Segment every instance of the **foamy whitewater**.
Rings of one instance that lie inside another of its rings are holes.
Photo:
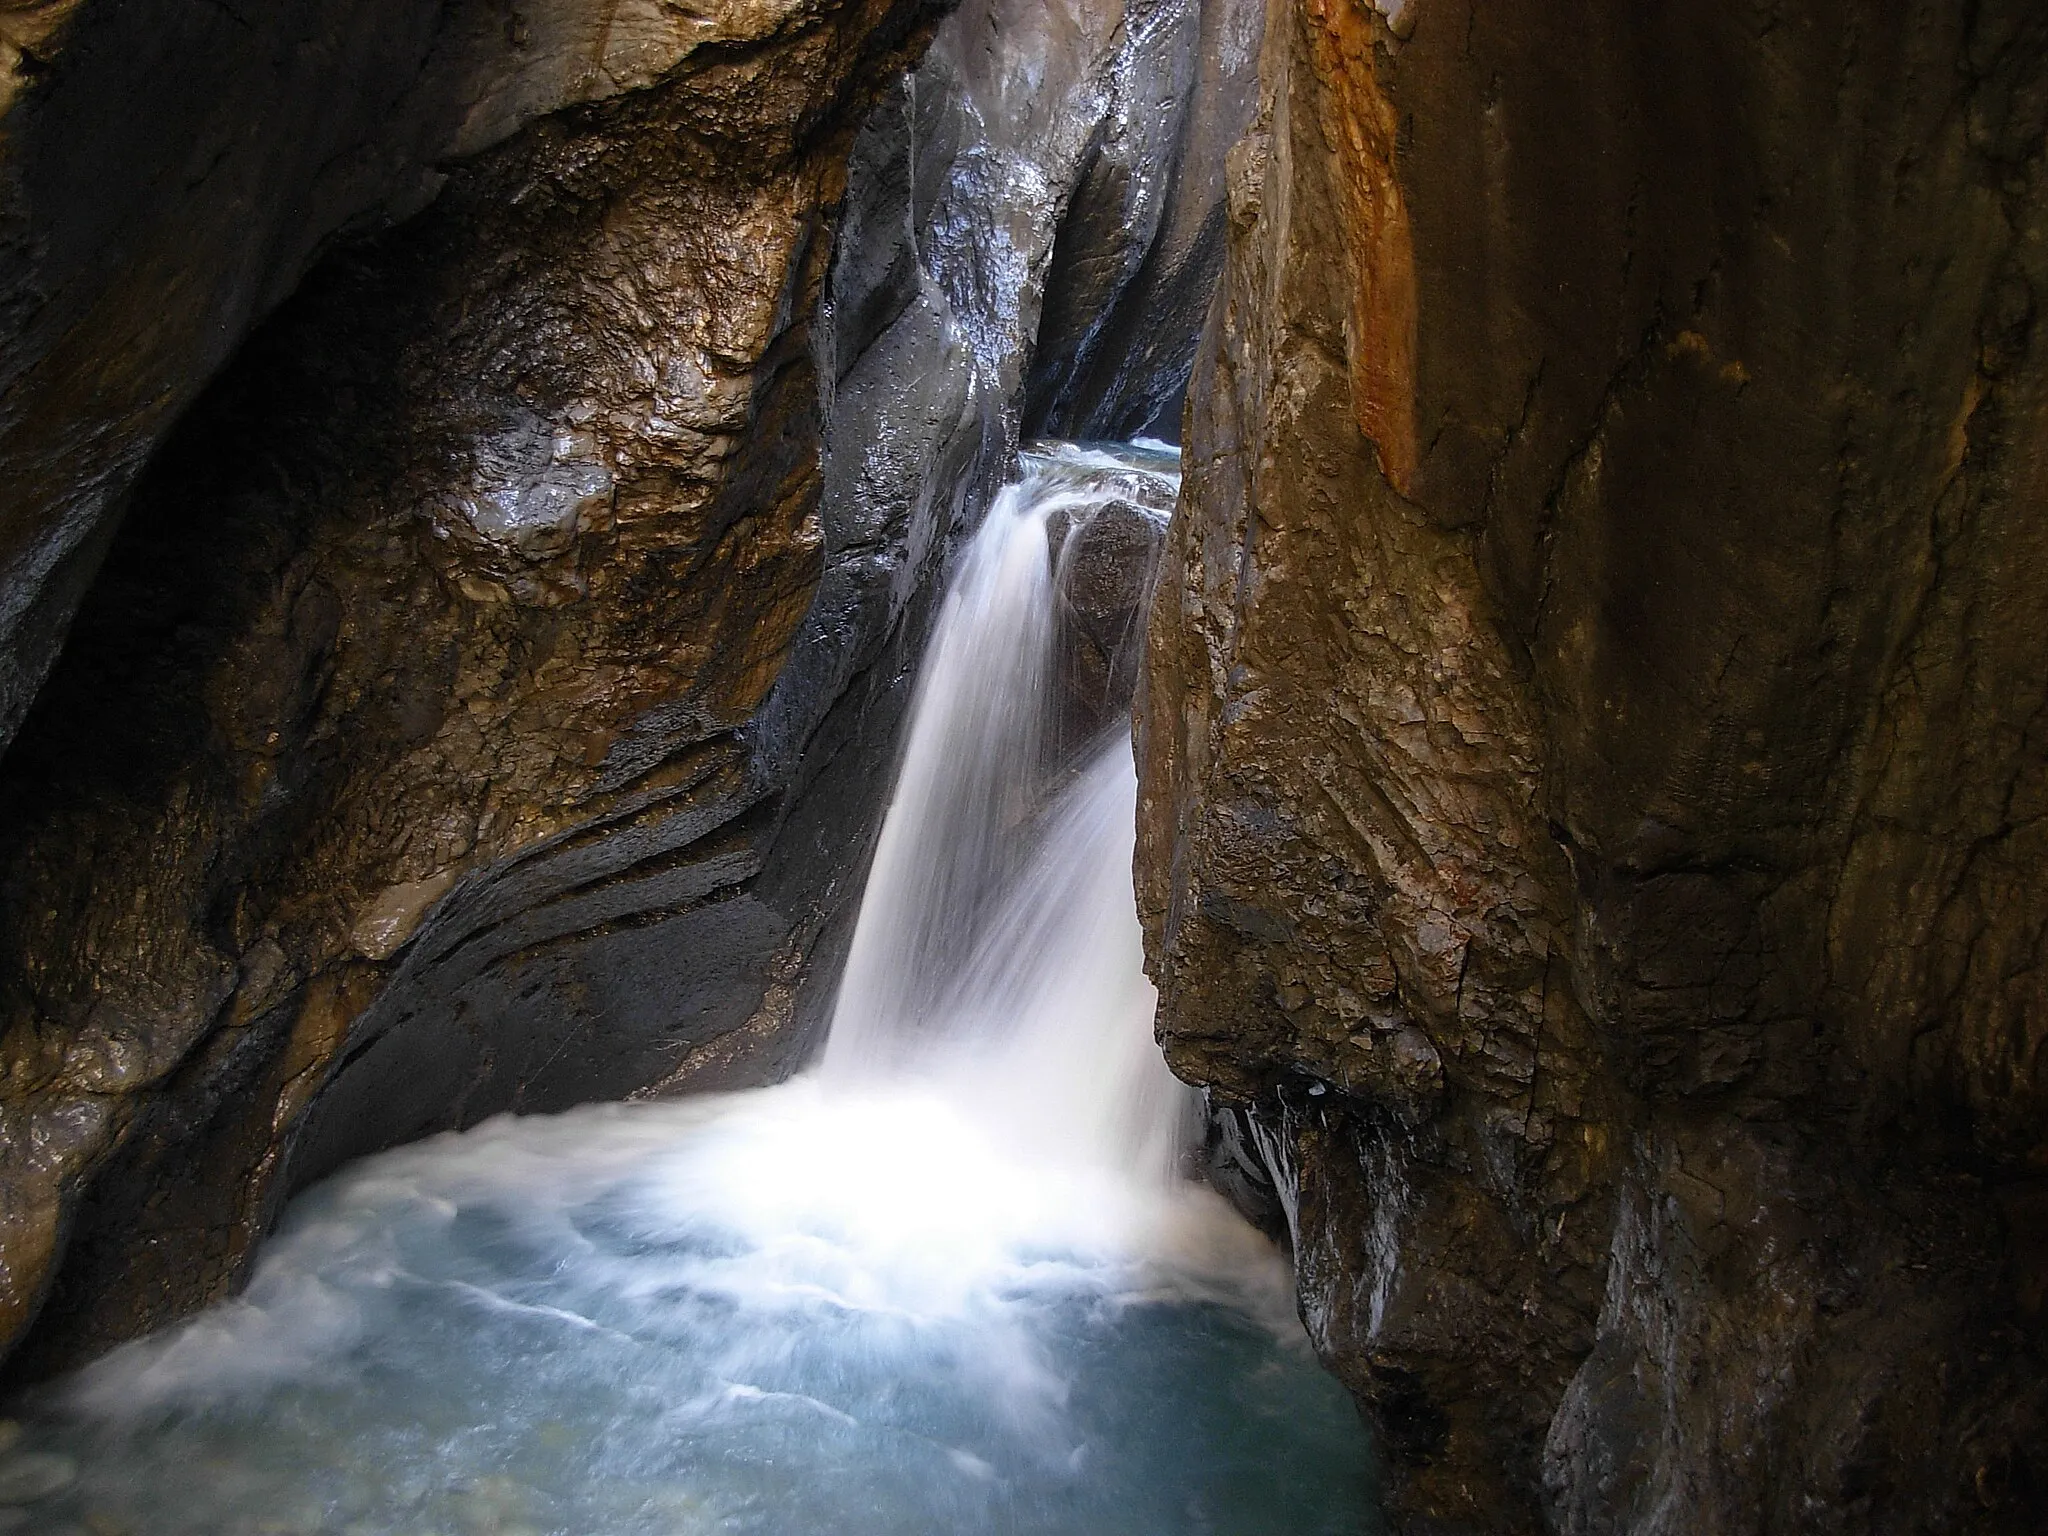
[[[1125,738],[1076,763],[1049,757],[1054,588],[1046,528],[1137,490],[1170,494],[1176,461],[1149,446],[1033,453],[963,556],[931,647],[822,1064],[799,1080],[761,1092],[498,1121],[365,1161],[296,1201],[242,1298],[118,1352],[46,1394],[20,1429],[0,1432],[0,1532],[653,1536],[727,1532],[788,1536],[1144,1536],[1199,1532],[1318,1536],[1369,1530],[1367,1447],[1351,1405],[1306,1350],[1282,1257],[1213,1194],[1175,1171],[1191,1105],[1155,1047],[1130,881],[1135,782]]]

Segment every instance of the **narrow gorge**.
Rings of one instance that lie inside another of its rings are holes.
[[[2029,592],[2047,559],[2048,17],[2026,0],[1743,6],[1554,0],[0,0],[0,1388],[0,1530],[133,1536],[763,1532],[777,1536],[2034,1533],[2048,1525],[2047,629]]]

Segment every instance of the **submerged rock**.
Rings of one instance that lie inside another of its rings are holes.
[[[1147,507],[1118,498],[1091,509],[1085,517],[1064,519],[1048,530],[1053,537],[1055,582],[1059,600],[1058,684],[1064,703],[1060,725],[1060,749],[1066,753],[1085,747],[1107,731],[1127,729],[1142,648],[1142,614],[1165,539],[1168,509]]]

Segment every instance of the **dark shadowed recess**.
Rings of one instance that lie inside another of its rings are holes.
[[[1123,114],[1102,121],[1086,143],[1081,170],[1061,216],[1047,275],[1033,364],[1022,398],[1025,436],[1123,440],[1144,434],[1178,444],[1194,348],[1213,298],[1226,238],[1225,156],[1245,130],[1255,89],[1261,8],[1238,0],[1199,6],[1193,25],[1176,28],[1135,19]]]

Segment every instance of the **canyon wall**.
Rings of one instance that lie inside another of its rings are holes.
[[[0,763],[0,1328],[16,1382],[45,1374],[234,1289],[283,1198],[353,1156],[501,1111],[768,1082],[794,1068],[815,1041],[850,924],[939,574],[1014,460],[1031,386],[1073,431],[1114,413],[1149,421],[1180,396],[1222,252],[1222,153],[1250,116],[1258,8],[1246,0],[967,0],[709,6],[418,4],[343,19],[272,5],[247,43],[180,21],[145,46],[90,0],[28,39],[5,123],[22,347],[49,357],[4,386],[0,472],[35,490],[10,502],[6,656],[20,732]],[[1037,359],[1091,360],[1091,305],[1041,313],[1076,277],[1153,347],[1147,365],[1044,388]],[[127,198],[82,195],[93,154],[132,179]],[[1233,73],[1203,63],[1231,27]]]
[[[84,6],[5,119],[30,286],[49,290],[24,332],[66,324],[44,363],[9,385],[5,473],[46,477],[8,505],[41,555],[9,570],[42,625],[91,577],[62,652],[0,767],[0,1339],[44,1315],[31,1373],[141,1329],[232,1286],[287,1189],[351,1153],[537,1097],[536,1108],[634,1090],[752,1013],[782,926],[745,892],[768,817],[743,730],[767,700],[811,604],[819,561],[816,379],[808,324],[827,274],[848,149],[871,103],[925,44],[940,8],[907,0],[717,6],[655,28],[612,6],[407,8],[402,20],[275,5],[250,48],[170,18],[145,47],[130,8]],[[430,205],[386,233],[349,232],[300,280],[312,246],[352,210],[304,173],[384,160],[348,137],[408,132],[421,113],[441,125]],[[435,63],[484,23],[508,91]],[[132,199],[76,161],[145,143]],[[241,325],[296,281],[299,288],[199,395]],[[369,67],[402,34],[425,50],[418,74]],[[17,678],[32,679],[47,631],[12,636]]]
[[[2048,1506],[2047,1266],[2048,635],[2037,586],[2048,548],[2048,349],[2036,312],[2048,285],[2048,18],[2025,0],[1761,8],[1702,3],[1272,0],[1257,127],[1229,158],[1229,261],[1191,393],[1186,485],[1151,617],[1141,753],[1139,886],[1165,1046],[1287,1212],[1310,1332],[1379,1425],[1403,1529],[1451,1532],[2032,1532]]]
[[[641,89],[720,57],[785,46],[799,33],[876,23],[834,19],[852,6],[804,0],[674,6],[643,0],[372,0],[341,9],[318,0],[269,0],[243,7],[96,0],[6,0],[0,7],[0,441],[0,747],[14,734],[105,551],[127,494],[154,447],[259,319],[292,291],[333,236],[395,223],[427,204],[446,181],[446,164],[479,153],[547,113]],[[862,68],[849,30],[842,53],[820,58],[820,108]]]

